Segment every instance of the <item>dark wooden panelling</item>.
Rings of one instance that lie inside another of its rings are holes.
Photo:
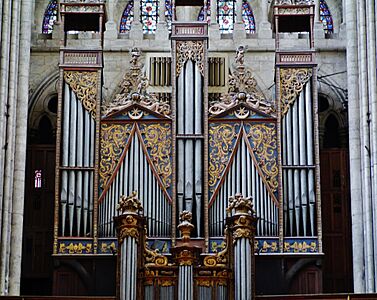
[[[352,274],[351,243],[350,214],[349,185],[348,154],[346,149],[327,149],[321,151],[321,183],[322,205],[323,235],[323,246],[325,255],[323,263],[323,291],[329,293],[352,292]]]

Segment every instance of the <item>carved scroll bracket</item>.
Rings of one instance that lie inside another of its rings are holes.
[[[281,100],[281,112],[283,117],[287,113],[290,107],[295,101],[297,97],[301,92],[306,84],[310,79],[312,75],[312,69],[306,68],[282,68],[280,71]]]
[[[185,63],[189,60],[191,60],[196,63],[202,76],[204,77],[204,41],[177,41],[176,48],[177,56],[176,71],[176,75],[178,78],[183,68]]]
[[[96,104],[98,84],[98,72],[68,71],[64,71],[64,81],[68,84],[84,107],[84,109],[88,111],[95,120],[96,114]]]

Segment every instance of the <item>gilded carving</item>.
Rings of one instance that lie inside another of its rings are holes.
[[[235,116],[240,119],[244,119],[248,117],[250,108],[258,110],[269,115],[273,114],[276,112],[273,104],[265,99],[263,94],[259,91],[256,79],[252,76],[251,72],[244,64],[244,55],[246,48],[241,46],[237,49],[237,53],[235,58],[236,66],[234,71],[229,76],[228,85],[229,83],[229,88],[228,93],[222,95],[218,101],[214,101],[210,104],[209,113],[213,115],[218,115],[239,105],[243,104],[240,109],[236,110]]]
[[[169,124],[140,124],[140,129],[143,141],[146,148],[153,164],[165,187],[166,190],[171,186],[172,166],[172,157],[171,148],[172,144],[171,135],[171,128]]]
[[[101,254],[102,253],[110,253],[115,254],[117,252],[117,248],[115,242],[113,242],[109,244],[105,242],[102,242],[100,245]]]
[[[101,157],[99,166],[100,186],[104,188],[113,174],[126,145],[131,132],[132,126],[131,124],[111,124],[102,123],[101,126]]]
[[[281,101],[281,114],[284,115],[287,113],[290,107],[295,101],[297,97],[301,92],[306,84],[310,79],[312,75],[312,70],[308,68],[284,68],[280,70]]]
[[[242,194],[238,193],[234,196],[229,196],[227,211],[229,215],[233,210],[236,214],[246,214],[253,213],[253,204],[251,199],[253,198],[249,197],[243,197]],[[241,216],[239,220],[243,220]]]
[[[231,124],[215,124],[210,126],[209,131],[209,185],[211,192],[213,192],[218,182],[221,178],[224,171],[228,163],[234,147],[237,137],[240,128]]]
[[[166,266],[168,265],[168,261],[167,257],[161,254],[160,254],[158,250],[152,250],[149,248],[147,243],[145,243],[144,250],[145,266],[146,268],[151,267],[155,267]]]
[[[226,267],[227,261],[228,250],[229,240],[228,228],[226,227],[224,233],[227,241],[222,243],[222,250],[215,254],[209,255],[204,258],[204,266],[211,267]]]
[[[135,104],[162,115],[167,116],[171,113],[170,105],[168,102],[159,100],[156,95],[147,93],[147,89],[149,85],[148,78],[143,73],[142,68],[143,66],[139,60],[141,53],[136,47],[131,52],[132,57],[130,63],[131,64],[130,71],[126,73],[120,85],[121,91],[110,103],[106,103],[103,107],[103,114],[106,116],[128,108]],[[144,113],[141,111],[137,114],[133,111],[128,114],[131,119],[140,119]]]
[[[195,261],[195,257],[193,253],[191,251],[184,249],[186,250],[180,251],[176,258],[177,262],[178,262],[179,266],[192,266],[194,261]]]
[[[277,145],[276,128],[276,124],[272,123],[265,124],[263,123],[258,123],[256,124],[245,124],[247,134],[247,138],[249,139],[253,152],[258,162],[260,168],[264,174],[266,181],[272,192],[276,192],[278,187],[278,177],[277,154]]]
[[[80,243],[70,243],[67,245],[64,243],[60,243],[59,250],[59,254],[87,254],[92,253],[92,243],[88,243],[84,244],[79,242]]]
[[[95,120],[96,114],[96,104],[98,84],[98,72],[68,71],[64,71],[64,81],[68,84],[75,94],[77,98],[82,104],[85,110],[91,113],[91,115]]]
[[[309,242],[303,241],[304,242],[299,242],[295,241],[292,243],[288,242],[284,242],[284,252],[303,253],[314,253],[318,251],[317,247],[317,243],[313,241]]]
[[[191,60],[196,63],[202,76],[204,76],[204,41],[177,41],[176,48],[177,53],[176,72],[176,76],[179,77],[185,63],[189,60]]]
[[[182,235],[182,242],[185,243],[189,243],[191,233],[194,228],[194,225],[190,222],[192,222],[192,213],[188,211],[184,211],[180,213],[180,224],[178,225],[178,229],[179,229]]]
[[[122,214],[135,214],[142,213],[143,209],[142,205],[140,201],[137,197],[137,192],[133,191],[130,196],[126,196],[122,195],[117,206],[117,210]],[[129,215],[123,220],[126,220],[127,224],[132,225],[136,225],[137,221],[133,216]]]

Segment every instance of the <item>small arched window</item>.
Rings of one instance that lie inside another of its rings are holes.
[[[165,17],[169,32],[170,30],[171,32],[171,26],[173,18],[172,1],[170,0],[165,0]]]
[[[232,33],[233,31],[235,19],[235,0],[219,0],[218,2],[217,15],[221,33],[223,34]]]
[[[141,19],[143,26],[143,30],[144,34],[154,34],[157,28],[158,16],[158,1],[156,0],[142,0],[141,3]]]
[[[129,32],[131,28],[131,24],[133,20],[133,11],[134,1],[132,0],[130,0],[127,4],[123,12],[120,24],[120,33],[125,33]]]
[[[57,0],[51,0],[48,5],[45,11],[43,20],[42,29],[42,33],[45,34],[51,34],[53,31],[54,24],[57,19],[58,11],[58,4]]]
[[[333,33],[334,28],[333,25],[333,21],[331,13],[327,4],[325,0],[320,0],[319,4],[320,6],[320,19],[324,27],[325,34],[326,33]]]
[[[247,2],[249,1],[243,1],[243,7],[242,12],[243,22],[245,26],[245,29],[248,34],[252,34],[255,33],[256,28],[255,24],[255,20],[253,12],[249,3]]]
[[[211,19],[211,10],[210,1],[207,1],[206,7],[204,5],[201,9],[198,16],[198,21],[204,21],[204,17],[205,11],[207,8],[207,22],[209,23]]]

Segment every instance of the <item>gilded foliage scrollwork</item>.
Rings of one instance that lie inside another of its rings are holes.
[[[191,60],[197,64],[203,77],[204,75],[204,45],[203,41],[178,41],[176,45],[177,56],[176,71],[176,75],[178,78],[180,74],[186,61]]]
[[[141,124],[140,129],[144,144],[147,150],[153,164],[160,178],[166,189],[167,189],[171,186],[172,166],[172,157],[171,148],[172,144],[171,135],[171,128],[170,124]]]
[[[262,124],[256,123],[258,124],[247,124],[245,125],[247,136],[250,142],[252,149],[257,160],[260,168],[263,172],[268,185],[272,191],[272,192],[276,192],[278,187],[278,176],[277,153],[277,146],[276,125],[272,123],[267,124],[261,123]]]
[[[295,101],[297,97],[303,89],[306,83],[308,82],[312,75],[312,70],[307,68],[284,68],[280,70],[281,101],[281,114],[284,115],[288,112],[289,108]]]
[[[100,185],[103,189],[106,186],[116,167],[123,152],[129,138],[131,132],[132,126],[131,124],[109,124],[103,123],[101,126],[101,153],[99,173],[100,177]]]
[[[235,144],[240,127],[233,124],[211,124],[209,131],[209,185],[212,193],[221,177],[228,163]]]
[[[91,113],[92,117],[95,118],[96,114],[96,105],[98,77],[98,73],[96,72],[69,71],[64,71],[64,81],[68,84],[82,104],[85,109],[86,110]]]

